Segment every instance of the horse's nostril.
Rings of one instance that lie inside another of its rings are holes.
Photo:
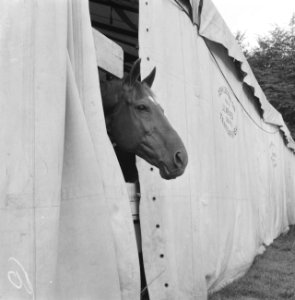
[[[185,154],[183,152],[179,151],[175,153],[174,158],[174,162],[177,167],[183,167],[185,164],[185,159],[186,161]]]

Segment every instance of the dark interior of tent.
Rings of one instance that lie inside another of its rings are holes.
[[[113,41],[122,47],[124,55],[124,73],[128,73],[130,70],[134,61],[138,58],[138,23],[139,5],[138,0],[90,0],[89,3],[92,26]],[[138,180],[138,175],[135,163],[135,155],[121,151],[116,147],[114,147],[126,182],[134,182]],[[115,76],[102,69],[99,68],[100,82],[111,80],[115,78]]]
[[[90,0],[89,3],[92,26],[99,31],[122,47],[124,51],[124,71],[127,72],[131,69],[132,64],[138,57],[138,21],[139,5],[138,0]]]

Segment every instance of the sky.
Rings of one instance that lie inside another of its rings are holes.
[[[246,33],[246,42],[249,43],[250,48],[257,45],[256,41],[258,36],[265,36],[272,28],[273,30],[275,23],[281,27],[287,27],[291,18],[293,13],[295,13],[295,0],[222,0],[212,0],[224,19],[231,31],[235,34],[238,30]]]

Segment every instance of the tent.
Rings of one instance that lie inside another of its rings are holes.
[[[192,17],[183,12],[180,7],[171,1],[150,1],[143,3],[140,7],[139,39],[140,55],[146,61],[143,73],[148,72],[154,64],[158,66],[158,72],[155,90],[169,118],[184,139],[189,152],[189,165],[185,175],[175,182],[164,182],[159,180],[156,175],[151,176],[145,163],[140,161],[140,170],[142,191],[141,206],[141,215],[143,250],[146,262],[146,275],[150,281],[163,270],[161,277],[150,286],[149,290],[154,299],[201,299],[207,290],[212,293],[245,273],[250,266],[255,256],[263,251],[263,245],[268,245],[294,221],[294,142],[280,115],[267,101],[237,43],[211,1],[192,1]],[[159,250],[166,253],[165,261],[154,272]],[[155,221],[163,224],[161,233],[154,230]],[[155,203],[150,200],[153,195],[159,200]],[[168,282],[170,286],[165,289],[163,282]]]
[[[128,196],[120,169],[105,129],[96,64],[96,59],[87,1],[61,1],[44,0],[23,2],[1,1],[0,8],[2,14],[0,27],[1,153],[0,270],[0,299],[136,299],[140,292],[139,273],[136,244]]]
[[[91,21],[87,0],[38,0],[21,2],[7,1],[0,2],[0,94],[1,195],[0,228],[0,297],[7,299],[91,299],[109,300],[140,298],[140,276],[136,242],[127,190],[121,171],[105,129],[96,63],[96,55],[91,25],[95,20],[93,6],[107,4],[104,0],[90,1]],[[127,41],[137,47],[142,61],[142,78],[156,65],[157,73],[154,90],[169,119],[184,141],[189,155],[189,165],[184,175],[174,181],[164,181],[145,161],[137,160],[141,190],[140,213],[144,266],[150,299],[206,299],[208,293],[217,290],[245,273],[255,257],[295,220],[295,176],[294,143],[281,116],[267,101],[238,46],[219,14],[210,0],[198,1],[143,0],[135,1],[110,1],[135,21],[136,11],[128,12],[133,3],[138,9],[138,41],[134,35]],[[125,51],[126,71],[137,52],[118,40],[136,29],[126,29],[113,34]],[[116,26],[116,14],[113,12],[113,23],[100,31]]]

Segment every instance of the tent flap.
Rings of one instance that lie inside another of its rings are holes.
[[[0,8],[2,15],[0,19],[0,108],[1,119],[0,140],[1,182],[0,239],[1,256],[0,261],[0,298],[7,299],[137,299],[140,292],[140,277],[136,243],[128,195],[118,162],[106,132],[100,93],[95,51],[87,1],[43,0],[28,1],[1,1]]]
[[[243,82],[251,88],[256,99],[259,103],[263,112],[262,116],[265,123],[273,124],[279,127],[283,134],[287,147],[291,149],[295,154],[295,143],[293,140],[289,130],[284,122],[280,113],[268,102],[251,69],[240,47],[211,0],[205,0],[202,6],[201,13],[201,19],[199,29],[199,34],[205,38],[210,40],[223,46],[227,49],[229,56],[240,63],[240,67],[243,74]]]

